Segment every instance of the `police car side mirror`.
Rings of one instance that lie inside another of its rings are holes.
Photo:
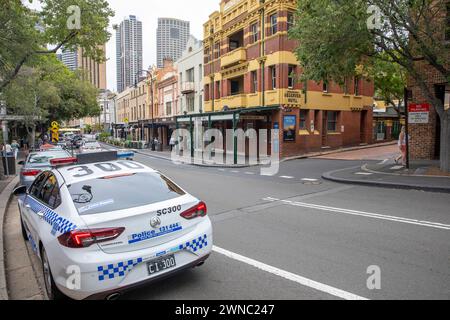
[[[14,188],[13,194],[16,196],[21,196],[27,194],[27,187],[25,186],[20,186],[15,189]]]
[[[18,164],[19,165],[23,166],[24,164],[25,166],[25,161],[21,160],[23,161],[19,161]]]

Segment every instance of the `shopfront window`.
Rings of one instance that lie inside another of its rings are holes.
[[[327,121],[328,125],[327,126],[327,130],[330,132],[336,132],[337,130],[337,126],[338,112],[334,111],[331,111],[327,112]]]
[[[307,130],[307,122],[308,110],[300,110],[300,129],[303,130]]]

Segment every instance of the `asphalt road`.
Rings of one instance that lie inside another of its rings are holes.
[[[450,195],[446,194],[343,185],[321,180],[322,172],[361,165],[363,161],[352,161],[321,159],[296,160],[283,163],[278,174],[272,177],[259,175],[259,168],[228,169],[204,168],[186,165],[176,165],[169,161],[137,154],[134,159],[161,171],[191,193],[207,203],[209,214],[213,222],[215,251],[205,265],[152,285],[124,294],[123,299],[347,299],[357,298],[378,299],[450,299]],[[367,283],[370,275],[379,275],[380,289],[369,289]]]

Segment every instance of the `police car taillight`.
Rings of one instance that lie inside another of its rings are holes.
[[[58,237],[58,240],[61,245],[71,248],[85,248],[90,246],[95,243],[110,241],[115,239],[121,235],[124,231],[126,229],[122,227],[120,228],[106,228],[86,230],[75,230],[64,234]]]
[[[187,210],[180,214],[183,218],[190,220],[199,217],[203,217],[207,215],[207,208],[205,203],[204,202],[200,202],[200,203],[193,207]]]
[[[42,171],[40,170],[35,170],[31,169],[29,170],[25,170],[21,173],[23,177],[24,176],[28,177],[35,176],[39,175]]]
[[[66,158],[54,159],[50,160],[50,164],[55,167],[58,166],[62,166],[66,165],[75,164],[78,162],[77,158],[73,157],[68,157],[70,158]]]

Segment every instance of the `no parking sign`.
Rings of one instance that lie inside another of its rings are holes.
[[[428,124],[429,122],[430,105],[428,104],[410,104],[408,110],[408,119],[409,123],[414,124]]]

